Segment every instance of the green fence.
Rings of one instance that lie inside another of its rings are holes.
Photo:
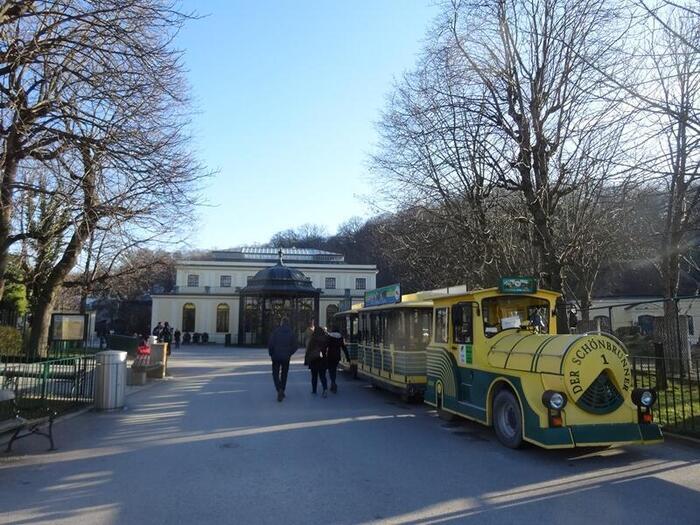
[[[673,359],[657,357],[639,356],[630,356],[633,365],[635,387],[655,389],[658,397],[653,409],[655,421],[659,422],[668,431],[695,437],[700,437],[700,359]]]
[[[95,357],[88,355],[32,361],[20,360],[4,356],[0,362],[0,388],[13,390],[19,403],[26,405],[33,404],[51,407],[58,412],[66,412],[94,402]],[[8,403],[0,403],[0,420],[12,416]]]

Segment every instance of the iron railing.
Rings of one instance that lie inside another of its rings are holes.
[[[700,358],[687,359],[641,356],[629,356],[634,372],[634,387],[639,388],[646,388],[655,389],[657,393],[657,401],[653,408],[654,419],[662,425],[668,431],[700,438]]]
[[[95,356],[86,355],[63,358],[32,361],[5,357],[0,358],[0,388],[14,391],[18,403],[48,406],[60,414],[94,402]],[[0,403],[0,420],[13,416],[6,403]]]

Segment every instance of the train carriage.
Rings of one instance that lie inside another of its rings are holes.
[[[426,383],[426,362],[425,351],[430,339],[432,311],[432,301],[403,300],[399,303],[358,309],[359,331],[357,358],[357,374],[379,387],[399,393],[406,399],[422,398]]]
[[[609,334],[557,335],[554,311],[558,293],[537,289],[535,280],[524,278],[502,279],[500,287],[438,297],[433,300],[433,337],[427,349],[427,379],[424,400],[445,415],[456,415],[494,426],[497,437],[505,446],[517,448],[524,440],[546,448],[561,448],[629,443],[655,443],[663,440],[659,426],[653,423],[651,409],[656,397],[654,390],[634,389],[631,368],[623,344]]]

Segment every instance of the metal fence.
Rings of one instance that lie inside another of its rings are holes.
[[[59,412],[66,412],[94,402],[95,358],[90,355],[63,358],[32,361],[4,356],[0,360],[0,388],[14,390],[18,403],[47,406]],[[7,403],[0,403],[0,421],[12,415]]]
[[[640,388],[656,388],[658,400],[654,407],[654,418],[667,430],[672,432],[700,438],[700,359],[676,359],[659,357],[639,356],[630,356],[634,372],[634,386]]]

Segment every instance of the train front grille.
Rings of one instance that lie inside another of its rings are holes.
[[[607,370],[603,370],[599,375],[586,390],[577,401],[577,405],[581,408],[589,412],[603,414],[612,412],[622,405],[623,401],[623,397],[611,379]]]

